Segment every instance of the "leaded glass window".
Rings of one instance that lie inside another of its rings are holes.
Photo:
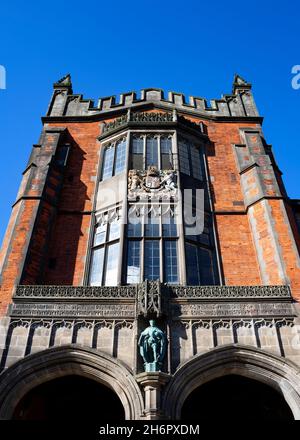
[[[102,180],[105,180],[111,177],[113,173],[113,164],[114,160],[115,148],[113,144],[105,149],[103,163]]]
[[[119,243],[117,242],[118,243],[111,244],[107,246],[106,253],[106,263],[105,270],[104,285],[108,286],[112,286],[117,284],[118,265],[119,247]]]
[[[144,167],[143,161],[144,147],[144,139],[142,136],[140,137],[133,136],[132,140],[131,159],[131,168],[133,169],[142,170]]]
[[[186,141],[182,139],[180,139],[178,143],[178,147],[180,166],[180,171],[185,174],[190,175],[190,163],[188,149],[188,145]]]
[[[128,240],[127,255],[127,280],[126,280],[128,284],[132,284],[139,283],[140,281],[140,276],[141,266],[140,257],[141,241],[139,240],[130,240],[129,242]]]
[[[126,156],[126,143],[125,139],[120,140],[122,141],[117,142],[116,146],[116,150],[115,169],[115,175],[117,175],[121,173],[125,168]]]
[[[162,136],[160,139],[161,160],[161,169],[173,169],[172,146],[172,140],[170,136],[166,137],[167,136]]]
[[[158,240],[146,240],[144,250],[144,278],[148,280],[155,280],[160,279],[160,244]]]
[[[147,204],[137,207],[133,204],[129,206],[129,218],[127,228],[127,262],[126,283],[136,283],[146,279],[151,280],[159,279],[164,282],[171,283],[179,282],[177,242],[178,242],[177,220],[174,204],[165,203],[161,204]]]
[[[150,166],[155,166],[159,169],[165,170],[169,169],[173,169],[174,165],[173,161],[172,140],[172,134],[138,134],[136,133],[132,135],[131,140],[130,169],[146,170]]]
[[[92,253],[91,263],[90,276],[90,285],[94,286],[95,285],[101,285],[102,283],[103,266],[104,258],[104,247],[94,249]]]
[[[211,285],[215,284],[214,269],[213,265],[212,252],[210,249],[203,248],[196,244],[186,242],[186,262],[187,284],[190,285]]]
[[[146,139],[146,169],[150,166],[154,166],[159,167],[158,160],[158,139],[159,138],[150,136],[152,137],[147,136]]]
[[[199,180],[203,180],[203,159],[201,149],[188,140],[180,137],[178,140],[178,148],[180,167],[180,171],[185,174]]]
[[[113,211],[113,213],[109,212],[103,213],[95,227],[90,269],[89,280],[90,285],[98,286],[105,285],[117,285],[118,279],[119,255],[119,244],[121,220],[120,209]]]
[[[126,160],[126,146],[127,142],[125,137],[124,137],[116,141],[112,142],[105,146],[103,157],[102,170],[102,181],[103,181],[113,176],[121,173],[125,170]]]
[[[177,283],[179,282],[178,271],[178,266],[177,245],[177,241],[168,240],[164,240],[164,281],[167,283]]]

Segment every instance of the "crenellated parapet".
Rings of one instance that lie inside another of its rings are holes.
[[[54,89],[50,104],[47,112],[46,117],[86,117],[109,114],[115,111],[142,106],[146,104],[152,104],[163,109],[170,110],[176,109],[207,118],[234,118],[259,117],[251,90],[251,84],[247,82],[239,76],[235,75],[232,91],[232,94],[225,94],[219,99],[212,99],[209,104],[205,98],[192,96],[188,97],[181,93],[170,91],[166,95],[162,89],[152,88],[142,89],[139,98],[135,92],[129,92],[120,94],[118,102],[115,96],[104,97],[99,99],[96,107],[94,101],[83,99],[82,94],[73,94],[70,74],[58,81],[54,85]]]

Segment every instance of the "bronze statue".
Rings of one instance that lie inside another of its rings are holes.
[[[165,333],[156,326],[154,319],[149,321],[150,326],[147,327],[141,334],[138,343],[140,349],[140,353],[144,361],[145,371],[161,371],[162,365],[164,358],[166,350],[167,341]]]

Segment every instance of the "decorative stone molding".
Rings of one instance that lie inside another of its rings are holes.
[[[129,108],[126,114],[124,114],[107,123],[105,121],[102,125],[102,132],[100,139],[104,136],[121,128],[144,125],[150,127],[155,124],[155,126],[164,125],[169,125],[173,127],[175,122],[181,126],[183,125],[188,128],[201,134],[206,134],[204,124],[201,122],[197,123],[187,118],[182,115],[177,115],[176,108],[171,112],[166,111],[164,112],[151,111],[147,112],[140,111],[132,112]],[[81,95],[73,95],[77,97]],[[72,94],[71,100],[73,96]]]
[[[161,283],[158,281],[150,281],[146,280],[146,281],[139,285],[138,291],[137,304],[137,314],[146,317],[153,316],[160,317],[162,313],[161,290]]]
[[[173,113],[169,112],[133,112],[135,113],[131,113],[130,120],[130,121],[141,122],[168,122],[174,121]]]
[[[86,304],[80,303],[82,304],[40,303],[19,303],[11,305],[10,310],[10,316],[15,317],[45,317],[49,318],[54,317],[59,317],[82,318],[80,317],[95,318],[118,317],[131,318],[135,318],[135,307],[134,303],[130,304],[92,304],[88,303]]]
[[[168,285],[155,281],[146,281],[137,285],[119,286],[60,286],[38,285],[18,285],[13,298],[16,303],[24,300],[53,299],[61,300],[76,299],[134,299],[147,289],[160,291],[162,288],[164,291],[164,297],[167,293],[170,298],[179,299],[208,300],[215,301],[220,300],[224,301],[239,300],[244,301],[247,299],[256,301],[261,300],[271,300],[292,302],[292,298],[289,286],[284,285],[272,286],[194,286]]]
[[[102,132],[103,134],[111,131],[124,125],[128,122],[128,118],[127,115],[121,115],[123,116],[119,117],[112,121],[107,123],[104,123],[102,128]]]
[[[127,286],[104,287],[88,286],[69,286],[27,285],[17,286],[14,298],[16,300],[20,298],[26,299],[27,298],[47,298],[51,299],[55,298],[70,299],[87,299],[85,298],[94,299],[98,299],[103,298],[107,299],[126,298],[136,298],[137,287],[135,285]]]
[[[184,320],[177,321],[187,329],[191,326],[193,329],[202,328],[208,329],[219,328],[228,328],[235,329],[241,327],[251,329],[265,327],[271,328],[274,327],[293,327],[295,324],[295,318],[277,318],[263,319],[257,318],[249,319],[251,318],[229,319],[216,319],[196,319]]]
[[[219,302],[217,303],[200,303],[178,304],[172,304],[171,307],[172,315],[173,319],[178,319],[182,317],[233,317],[238,316],[242,317],[277,316],[283,316],[292,317],[297,315],[291,303],[259,303],[255,302],[239,303],[223,303]]]
[[[278,298],[286,300],[291,298],[291,292],[289,286],[285,285],[269,286],[179,286],[170,286],[169,288],[173,296],[178,298],[209,299],[220,299],[224,300],[234,298],[235,300],[242,299],[240,300],[249,299],[273,299]]]

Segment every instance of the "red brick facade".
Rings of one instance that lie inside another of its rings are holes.
[[[96,190],[101,144],[98,139],[104,122],[110,122],[124,114],[124,110],[113,109],[114,115],[97,112],[73,118],[66,114],[59,114],[59,103],[54,103],[46,119],[40,144],[34,147],[29,166],[25,172],[2,247],[1,295],[0,300],[1,314],[5,314],[17,284],[80,285],[84,284],[87,257],[89,249],[91,218]],[[249,129],[256,131],[261,129],[259,117],[238,116],[223,118],[189,114],[188,109],[178,106],[177,113],[192,121],[205,124],[209,141],[206,148],[208,171],[212,196],[221,266],[225,285],[235,285],[290,284],[295,299],[300,299],[299,234],[289,202],[282,190],[280,194],[272,190],[272,179],[266,176],[264,183],[268,189],[260,196],[254,168],[241,171],[238,166],[234,146],[246,143],[241,137],[241,130]],[[61,171],[53,162],[57,150],[62,141],[70,143],[71,147],[66,168]],[[249,196],[255,202],[246,204],[241,177],[247,175],[246,184],[249,188]],[[259,165],[263,166],[263,154],[259,146],[253,146],[252,153],[262,160]],[[152,101],[147,109],[143,103],[143,111],[157,111]],[[274,175],[280,189],[282,185],[276,168]],[[64,90],[70,95],[70,87]]]

